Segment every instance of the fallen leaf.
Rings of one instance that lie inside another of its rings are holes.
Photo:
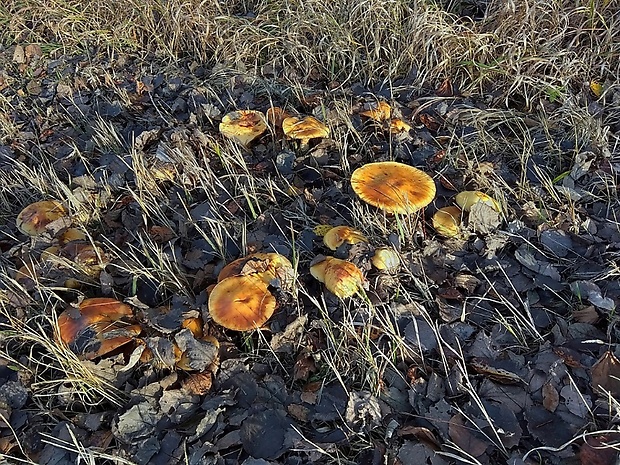
[[[592,388],[599,392],[602,390],[609,393],[616,399],[620,397],[620,360],[616,357],[614,353],[610,351],[606,351],[591,369],[592,383]]]

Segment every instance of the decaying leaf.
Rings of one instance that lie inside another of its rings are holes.
[[[604,392],[609,392],[615,399],[620,398],[620,360],[616,357],[614,353],[610,351],[606,351],[592,368],[591,372],[592,378],[592,387],[603,395]]]

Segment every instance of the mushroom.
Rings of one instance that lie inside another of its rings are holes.
[[[332,257],[317,256],[311,265],[310,270],[313,277],[324,284],[327,289],[339,298],[345,298],[350,297],[363,288],[364,277],[360,269],[354,264],[350,262]]]
[[[253,110],[241,110],[231,112],[225,115],[219,125],[219,130],[223,135],[236,141],[246,147],[254,140],[264,133],[267,129],[267,124],[264,116],[261,112]]]
[[[416,168],[397,162],[386,161],[367,164],[355,170],[351,177],[351,182],[354,192],[364,201],[389,213],[409,214],[417,211],[428,205],[435,198],[436,187],[432,178],[427,174]]]
[[[260,277],[253,275],[240,275],[226,278],[219,282],[211,291],[208,302],[209,312],[213,320],[218,324],[229,329],[239,331],[246,331],[259,328],[273,315],[276,307],[276,299],[269,291],[267,286]]]
[[[399,267],[400,263],[400,258],[397,252],[393,249],[389,247],[381,247],[376,249],[374,254],[371,260],[373,266],[379,270],[393,270]]]
[[[45,233],[49,224],[61,218],[66,217],[68,213],[62,204],[54,200],[46,200],[35,202],[25,207],[18,215],[16,219],[17,228],[23,233],[31,237],[35,237]]]
[[[394,118],[390,120],[390,133],[395,134],[399,134],[404,132],[408,132],[412,129],[411,126],[402,120],[398,118]]]
[[[266,113],[266,118],[269,124],[276,128],[282,128],[282,124],[285,119],[292,116],[287,111],[280,107],[270,107]]]
[[[435,213],[432,219],[432,225],[439,235],[450,238],[453,237],[458,236],[460,232],[462,213],[461,209],[455,206],[448,206],[440,209]]]
[[[82,301],[77,309],[72,308],[64,311],[58,316],[59,339],[69,347],[75,353],[89,360],[102,356],[131,341],[141,332],[141,327],[137,325],[130,325],[121,319],[134,316],[131,307],[113,298],[90,298]]]
[[[468,212],[474,204],[481,202],[489,206],[498,212],[501,212],[501,207],[497,201],[488,195],[480,191],[463,191],[456,195],[455,200],[461,209]]]
[[[337,226],[328,230],[323,237],[324,244],[331,250],[335,250],[343,244],[343,243],[354,244],[361,242],[367,242],[367,239],[362,232],[348,226]]]
[[[301,140],[301,148],[307,148],[310,140],[317,138],[325,138],[329,136],[329,128],[323,123],[317,119],[311,116],[307,116],[302,118],[294,117],[285,118],[282,122],[282,128],[285,135],[290,139]]]
[[[369,110],[360,112],[360,115],[365,116],[375,121],[379,122],[383,122],[389,120],[391,116],[391,107],[386,101],[380,101],[375,104]]]
[[[280,285],[285,288],[289,287],[293,283],[295,276],[292,264],[285,256],[277,253],[255,253],[244,257],[239,258],[228,264],[222,269],[218,275],[218,282],[235,275],[255,275],[261,278],[265,284],[269,285],[276,279],[280,279]]]

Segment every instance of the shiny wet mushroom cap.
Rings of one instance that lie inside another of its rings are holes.
[[[310,269],[311,275],[324,284],[327,289],[339,298],[346,298],[352,296],[362,289],[364,280],[361,270],[354,264],[350,262],[332,257],[317,256],[312,262]]]
[[[250,110],[240,110],[228,113],[223,117],[219,127],[220,132],[225,136],[238,142],[245,147],[246,147],[254,140],[263,134],[267,129],[267,124],[264,116],[260,111]]]
[[[501,208],[498,202],[490,196],[480,191],[463,191],[456,195],[455,200],[457,204],[464,211],[468,212],[474,204],[479,203],[483,203],[489,206],[498,212],[501,212]]]
[[[247,331],[259,328],[273,315],[276,307],[276,300],[260,277],[253,275],[240,275],[226,278],[219,282],[211,291],[208,302],[209,312],[213,320],[218,324],[229,329],[239,331]]]
[[[45,233],[49,224],[59,219],[68,215],[68,213],[64,206],[59,202],[54,200],[45,200],[43,201],[35,202],[25,207],[18,215],[16,219],[17,228],[23,233],[29,236],[35,237]]]
[[[379,270],[393,270],[397,269],[400,265],[400,258],[398,253],[393,249],[389,247],[381,247],[376,249],[374,254],[371,260],[372,265]]]
[[[409,214],[417,211],[427,206],[435,197],[436,187],[432,178],[424,172],[411,166],[396,162],[387,161],[367,164],[355,170],[351,177],[351,182],[354,192],[364,201],[389,213]]]

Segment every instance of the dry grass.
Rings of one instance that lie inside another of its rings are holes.
[[[3,42],[32,42],[64,50],[93,45],[112,51],[146,52],[170,60],[188,58],[211,66],[221,63],[259,72],[264,65],[272,65],[280,77],[295,83],[319,78],[342,85],[357,81],[390,83],[414,69],[418,69],[418,82],[436,84],[448,76],[468,91],[483,91],[488,84],[501,85],[503,98],[519,96],[529,103],[544,92],[563,93],[592,79],[613,79],[620,70],[620,46],[613,36],[620,26],[620,8],[615,1],[603,0],[490,1],[485,18],[476,21],[449,13],[432,1],[379,0],[347,1],[332,4],[314,0],[276,2],[271,0],[220,2],[193,0],[174,0],[170,2],[125,0],[103,4],[83,1],[51,0],[11,1],[0,9],[0,21],[3,25]]]

